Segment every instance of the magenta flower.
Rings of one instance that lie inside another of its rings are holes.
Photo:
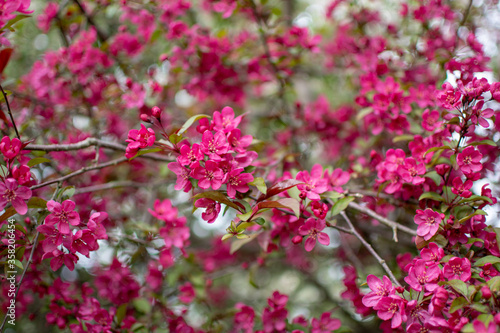
[[[425,130],[430,131],[434,131],[435,129],[440,128],[443,123],[442,121],[439,121],[440,117],[439,111],[435,110],[429,111],[431,110],[427,109],[423,112],[422,119],[422,126]]]
[[[457,155],[457,163],[459,167],[464,174],[468,174],[477,172],[482,170],[482,166],[481,162],[482,154],[478,151],[472,146],[470,146],[465,148],[462,152]]]
[[[382,297],[380,301],[373,308],[378,311],[377,316],[383,320],[387,320],[391,319],[391,328],[395,328],[399,327],[406,318],[405,309],[405,300],[399,296],[395,295],[391,295]]]
[[[74,211],[75,207],[75,203],[70,200],[65,200],[62,204],[57,202],[51,199],[47,204],[47,209],[52,213],[46,217],[45,222],[49,226],[57,224],[58,230],[63,234],[69,234],[70,230],[69,225],[76,226],[80,224],[80,217],[78,213]]]
[[[412,157],[410,157],[405,159],[403,165],[398,167],[398,172],[401,176],[404,181],[411,184],[415,185],[419,185],[425,182],[425,179],[419,175],[424,175],[426,172],[426,166],[422,163],[418,164],[416,160]]]
[[[183,303],[189,304],[190,303],[194,300],[195,296],[195,291],[191,283],[187,282],[185,283],[179,287],[179,294],[178,299]]]
[[[226,138],[225,134],[221,131],[216,132],[214,136],[211,131],[205,131],[203,134],[201,143],[200,144],[201,150],[204,154],[208,155],[210,159],[219,161],[221,160],[221,156],[227,153],[229,149],[229,145]]]
[[[248,333],[252,333],[254,324],[255,312],[252,307],[250,307],[242,303],[236,303],[235,308],[239,310],[234,316],[234,330],[238,332]]]
[[[172,202],[168,199],[161,201],[157,199],[154,203],[154,210],[148,209],[149,213],[158,219],[167,222],[174,221],[178,218],[177,217],[178,212],[176,208],[172,207]]]
[[[233,109],[230,107],[224,107],[221,112],[215,111],[213,114],[213,126],[214,130],[218,131],[222,131],[228,133],[236,128],[239,124],[241,122],[242,116],[235,117]]]
[[[432,315],[432,313],[437,313],[443,309],[446,305],[449,299],[449,293],[446,289],[442,287],[438,287],[433,291],[433,295],[431,299],[431,303],[429,305],[429,311]]]
[[[192,187],[192,185],[189,179],[190,172],[191,171],[184,167],[179,163],[177,162],[173,162],[168,164],[168,168],[177,175],[177,180],[176,184],[174,188],[175,190],[179,190],[183,189],[185,191],[183,192],[188,192]]]
[[[472,323],[476,333],[497,333],[498,331],[498,327],[495,321],[491,321],[487,328],[486,326],[481,320],[477,319]]]
[[[383,297],[389,296],[395,294],[395,289],[390,280],[386,275],[381,281],[376,275],[370,274],[367,278],[367,283],[372,291],[364,296],[362,299],[362,303],[367,307],[372,307],[376,306]]]
[[[459,279],[465,282],[471,278],[471,265],[470,261],[466,258],[454,257],[448,261],[443,268],[443,274],[446,279],[451,280],[455,279]]]
[[[207,189],[211,186],[215,191],[221,187],[224,180],[224,174],[220,168],[219,168],[217,163],[209,160],[205,162],[205,167],[196,167],[193,171],[193,177],[198,180],[198,186],[203,189]]]
[[[453,185],[452,190],[451,188],[452,193],[453,193],[460,196],[464,198],[469,198],[472,194],[473,193],[469,190],[472,188],[473,184],[472,180],[467,180],[464,182],[461,181],[463,180],[459,177],[455,177],[452,183]]]
[[[319,194],[326,192],[328,189],[327,184],[328,180],[323,178],[323,167],[319,164],[315,164],[311,170],[311,174],[307,171],[301,171],[297,174],[296,179],[305,183],[297,186],[298,189],[307,196],[310,200],[319,200],[320,198]]]
[[[474,124],[478,124],[484,128],[488,128],[490,123],[486,120],[491,117],[495,114],[494,113],[493,109],[489,108],[485,109],[482,108],[483,104],[484,103],[479,103],[475,105],[473,109],[473,113],[471,118],[471,122]]]
[[[209,223],[213,223],[216,219],[220,213],[221,207],[220,203],[217,202],[211,199],[205,198],[200,198],[202,199],[198,199],[195,203],[194,206],[198,208],[206,208],[204,213],[203,211],[202,215],[202,219],[208,222]]]
[[[324,219],[329,209],[327,204],[319,201],[312,201],[311,204],[311,209],[316,217],[319,219]]]
[[[437,98],[438,100],[443,107],[447,109],[454,109],[459,106],[460,106],[462,97],[461,93],[457,91],[456,92],[454,87],[449,83],[447,82],[442,85],[443,90],[439,92],[438,91]]]
[[[12,178],[7,178],[4,182],[0,182],[0,210],[3,210],[8,203],[12,205],[18,214],[23,215],[27,213],[28,208],[25,201],[32,197],[32,192],[29,188],[25,187],[18,187],[18,184],[16,180]]]
[[[0,142],[0,150],[1,152],[7,160],[11,160],[13,159],[20,153],[22,145],[21,141],[17,138],[10,139],[10,137],[6,136],[5,135]]]
[[[418,291],[422,291],[423,287],[427,291],[432,291],[438,287],[436,281],[439,279],[441,272],[437,264],[432,264],[427,267],[425,260],[419,259],[410,268],[408,274],[404,279],[410,286],[414,290]]]
[[[263,331],[266,333],[283,332],[286,327],[286,320],[288,313],[287,309],[281,308],[273,310],[267,307],[263,310],[262,319]]]
[[[317,240],[324,245],[329,245],[330,241],[329,237],[325,232],[321,232],[326,226],[325,220],[310,218],[299,228],[299,234],[303,236],[307,236],[304,247],[307,252],[311,251],[315,246]]]
[[[346,184],[349,180],[350,179],[350,175],[348,172],[344,171],[340,168],[336,168],[338,169],[333,170],[331,175],[330,176],[328,170],[325,171],[325,173],[324,178],[325,178],[329,181],[329,185],[332,186],[332,190],[339,192],[343,192],[343,190],[341,186]]]
[[[436,212],[431,209],[427,208],[425,211],[417,210],[417,214],[414,219],[415,223],[418,224],[417,230],[417,234],[427,240],[431,239],[435,235],[439,228],[440,223],[441,223],[445,216],[444,214]]]
[[[331,333],[331,332],[340,328],[341,324],[340,320],[335,318],[331,318],[331,313],[329,312],[324,312],[321,316],[319,320],[315,318],[312,319],[311,326],[311,333]]]
[[[204,158],[204,156],[200,149],[200,146],[197,144],[193,144],[190,148],[188,144],[187,143],[186,145],[183,145],[180,149],[180,156],[178,156],[177,161],[183,166],[190,166],[199,161],[202,161]]]
[[[247,184],[253,181],[254,177],[248,173],[242,173],[244,169],[242,168],[238,168],[230,171],[227,175],[227,192],[229,197],[234,199],[237,192],[244,193],[248,192],[249,188]]]
[[[287,294],[282,294],[278,291],[274,291],[271,297],[267,300],[268,302],[269,307],[276,309],[284,308],[285,307],[287,303],[289,298]]]
[[[159,234],[164,240],[166,248],[171,248],[174,246],[180,249],[187,245],[190,234],[189,228],[183,225],[174,226],[168,225],[159,229]]]
[[[127,147],[125,156],[128,158],[135,156],[139,149],[148,147],[153,145],[156,139],[154,130],[150,128],[146,128],[142,123],[140,130],[133,129],[129,131],[128,136],[127,142],[129,143]]]
[[[239,129],[232,129],[227,138],[229,143],[235,152],[241,153],[245,152],[247,147],[252,143],[253,137],[250,135],[241,136],[241,130]]]
[[[53,226],[43,224],[37,227],[37,231],[38,231],[45,236],[45,238],[42,243],[42,245],[44,252],[51,252],[57,249],[57,247],[63,243],[63,239],[67,236],[62,234]]]
[[[444,250],[437,245],[438,244],[431,242],[433,243],[429,243],[427,248],[422,249],[420,253],[421,258],[427,262],[427,264],[440,261],[444,256]]]
[[[52,258],[50,264],[52,271],[57,271],[63,264],[71,271],[73,271],[76,264],[78,260],[78,256],[73,253],[65,253],[57,249],[53,251],[45,253],[42,257],[42,260],[49,258]]]

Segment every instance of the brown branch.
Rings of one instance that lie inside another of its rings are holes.
[[[79,175],[85,173],[89,171],[96,170],[119,164],[128,160],[125,156],[119,158],[114,160],[89,167],[84,167],[80,169],[65,176],[49,181],[39,184],[30,187],[31,191],[51,184],[62,182],[66,180]]]
[[[340,214],[342,215],[342,216],[346,221],[350,228],[353,233],[358,239],[368,250],[377,260],[389,276],[393,282],[396,286],[401,286],[390,269],[387,264],[373,248],[370,243],[368,243],[354,227],[354,226],[350,220],[347,216],[343,210]]]
[[[94,138],[88,138],[84,140],[77,143],[67,144],[40,145],[31,144],[24,148],[25,150],[50,152],[53,151],[69,151],[78,150],[93,146],[97,146],[110,149],[122,151],[126,151],[126,146],[120,144],[102,140]],[[159,154],[146,154],[139,157],[155,160],[158,161],[173,162],[172,158]]]
[[[99,39],[101,42],[105,42],[108,38],[98,27],[92,17],[87,13],[82,5],[79,0],[73,0],[74,3],[78,6],[80,10],[87,20],[89,24],[95,28]]]
[[[102,184],[90,186],[76,189],[74,194],[80,194],[84,193],[100,191],[105,190],[122,187],[133,187],[140,188],[138,187],[149,186],[153,184],[147,183],[142,183],[130,181],[115,181],[117,182],[113,182]]]
[[[9,104],[7,96],[2,86],[0,84],[0,89],[4,98],[7,108],[9,116],[10,116],[12,124],[14,128],[16,135],[19,140],[21,140],[14,118],[11,111],[10,104]]]
[[[388,219],[378,214],[372,210],[366,207],[364,207],[354,202],[350,202],[349,207],[360,212],[364,213],[386,225],[390,227],[393,231],[393,238],[397,243],[397,230],[400,230],[408,234],[413,236],[417,236],[416,231],[398,223],[394,221]]]

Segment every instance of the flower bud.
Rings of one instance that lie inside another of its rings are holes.
[[[154,106],[152,109],[152,116],[159,119],[161,116],[161,110],[158,106]]]
[[[292,238],[292,243],[296,244],[300,244],[302,242],[303,238],[302,236],[297,235]]]
[[[491,298],[492,294],[490,289],[486,285],[481,288],[481,293],[484,299],[488,299]]]
[[[140,117],[143,122],[150,122],[150,119],[148,115],[146,114],[141,114]]]

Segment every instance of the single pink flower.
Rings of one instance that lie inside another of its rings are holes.
[[[425,260],[419,259],[410,268],[408,274],[404,279],[410,286],[414,290],[418,291],[422,291],[423,287],[427,291],[432,291],[438,287],[437,282],[440,276],[441,272],[437,264],[432,264],[427,267]]]
[[[26,214],[28,209],[27,205],[25,201],[32,197],[32,191],[27,187],[18,187],[18,183],[15,179],[11,178],[7,178],[2,182],[0,182],[0,210],[3,210],[8,203],[12,205],[18,214],[22,215]]]
[[[205,154],[209,156],[209,158],[213,160],[219,161],[221,160],[221,156],[227,153],[229,149],[229,145],[227,139],[225,135],[222,131],[217,131],[214,136],[211,131],[205,131],[203,134],[201,143],[200,144],[201,151]]]
[[[320,164],[316,164],[312,167],[311,174],[307,171],[301,171],[297,174],[296,179],[305,183],[297,186],[298,189],[307,196],[310,200],[319,200],[320,198],[319,194],[326,192],[328,189],[327,184],[328,180],[323,178],[323,169]]]
[[[182,146],[180,149],[180,154],[177,159],[178,162],[183,166],[190,166],[204,159],[204,154],[201,152],[199,144],[194,143],[191,147],[187,144]]]
[[[440,223],[441,223],[445,216],[444,214],[436,212],[431,209],[427,208],[425,211],[417,210],[417,213],[414,219],[415,223],[418,224],[417,230],[417,234],[427,240],[431,239],[435,235],[439,228]]]
[[[471,266],[470,261],[466,258],[453,257],[444,265],[443,270],[443,275],[447,280],[459,279],[465,282],[471,279]]]
[[[403,320],[406,320],[405,307],[405,300],[397,295],[383,296],[380,301],[373,307],[377,312],[378,317],[383,320],[387,320],[391,319],[391,328],[395,329],[401,326]]]
[[[190,170],[182,166],[180,163],[176,162],[172,162],[168,164],[168,169],[175,173],[177,176],[177,180],[176,184],[174,188],[175,190],[179,190],[183,189],[185,191],[183,192],[188,192],[192,187],[192,185],[189,178],[190,178]]]
[[[311,333],[330,333],[335,330],[339,329],[341,327],[341,323],[339,319],[335,318],[331,318],[331,313],[329,312],[323,312],[319,320],[315,318],[312,319],[311,326]]]
[[[307,252],[311,251],[315,246],[317,239],[319,243],[325,245],[329,245],[330,241],[329,237],[325,232],[321,232],[326,226],[325,221],[321,219],[309,218],[299,229],[299,234],[303,236],[307,236],[304,247]]]
[[[198,179],[198,186],[203,189],[207,189],[211,186],[215,191],[221,187],[225,177],[222,171],[218,166],[216,162],[210,160],[205,162],[205,167],[198,166],[194,169],[192,174],[193,178]]]
[[[367,307],[372,307],[376,306],[383,297],[388,296],[395,294],[395,289],[390,280],[386,275],[381,281],[376,275],[370,274],[367,278],[367,283],[369,287],[372,291],[364,296],[362,299],[362,303]]]
[[[464,182],[461,181],[463,180],[459,177],[455,177],[452,183],[453,186],[451,190],[454,194],[458,195],[464,198],[469,198],[472,194],[473,193],[469,190],[473,187],[473,183],[471,180],[467,180]]]
[[[22,145],[21,141],[17,138],[10,139],[10,137],[6,136],[5,135],[0,142],[0,150],[1,152],[7,160],[11,160],[13,159],[20,153]]]
[[[221,112],[215,111],[213,114],[213,126],[214,130],[219,131],[223,131],[224,133],[228,133],[237,128],[240,122],[241,122],[242,116],[235,117],[234,110],[230,107],[224,107]]]
[[[470,146],[465,148],[462,152],[457,155],[457,163],[462,172],[467,175],[468,174],[475,173],[481,171],[483,167],[481,163],[482,154],[478,151],[472,146]]]
[[[234,199],[236,195],[236,192],[244,193],[248,192],[249,188],[248,183],[253,182],[254,178],[251,174],[247,173],[243,173],[244,168],[238,168],[232,170],[228,173],[226,178],[227,184],[227,192],[229,197]]]
[[[127,140],[128,144],[125,156],[128,158],[134,157],[139,149],[148,147],[153,145],[156,139],[154,130],[150,128],[146,128],[143,123],[140,130],[133,129],[129,131]]]
[[[195,296],[195,291],[191,283],[187,282],[185,283],[179,287],[179,297],[178,295],[179,300],[183,303],[189,304],[190,303],[194,300]]]
[[[47,208],[51,213],[45,219],[45,224],[50,225],[48,226],[57,224],[58,230],[63,234],[69,234],[70,230],[69,225],[76,226],[80,224],[80,217],[78,212],[74,211],[75,207],[75,203],[70,200],[65,200],[62,204],[57,202],[51,199],[47,204]]]
[[[206,208],[204,212],[202,214],[202,219],[208,222],[209,223],[213,223],[216,219],[220,213],[221,207],[220,203],[217,202],[211,199],[205,198],[200,198],[202,199],[198,199],[195,203],[194,206],[198,208]]]

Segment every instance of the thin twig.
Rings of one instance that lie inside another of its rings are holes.
[[[102,140],[95,138],[91,137],[77,143],[67,144],[40,145],[31,144],[25,147],[24,150],[52,152],[53,151],[67,151],[80,150],[89,147],[94,146],[98,146],[109,149],[122,151],[126,151],[126,146],[120,144]],[[142,158],[153,159],[151,160],[171,162],[174,160],[171,158],[160,154],[156,154],[146,154],[139,156]]]
[[[34,190],[52,184],[65,181],[66,180],[84,173],[89,171],[96,170],[119,164],[128,160],[126,157],[120,157],[120,158],[107,162],[96,165],[89,167],[84,167],[80,169],[65,176],[49,181],[39,184],[30,187],[31,190]]]
[[[396,286],[401,286],[390,269],[387,264],[373,248],[370,243],[369,243],[359,234],[350,220],[347,216],[343,210],[340,214],[342,215],[342,216],[346,221],[350,228],[353,233],[359,240],[377,260],[389,276],[393,282]]]
[[[137,187],[137,188],[152,185],[149,183],[142,183],[130,181],[115,181],[117,182],[113,182],[102,184],[90,186],[76,189],[74,194],[79,194],[91,192],[95,192],[105,190],[122,187]]]
[[[397,230],[400,230],[410,235],[415,236],[417,235],[416,231],[405,226],[397,222],[388,219],[378,214],[372,210],[366,207],[364,207],[354,202],[350,202],[349,207],[358,211],[364,213],[386,225],[390,227],[393,231],[393,238],[397,243]]]
[[[98,27],[92,17],[87,13],[82,5],[79,0],[73,0],[74,3],[78,6],[80,10],[87,20],[89,24],[95,28],[99,39],[101,42],[105,42],[108,38]]]
[[[11,110],[9,102],[6,94],[2,86],[0,84],[0,89],[2,93],[7,106],[8,113],[11,119],[11,121],[15,130],[16,135],[19,140],[21,140],[16,124],[13,116]]]

